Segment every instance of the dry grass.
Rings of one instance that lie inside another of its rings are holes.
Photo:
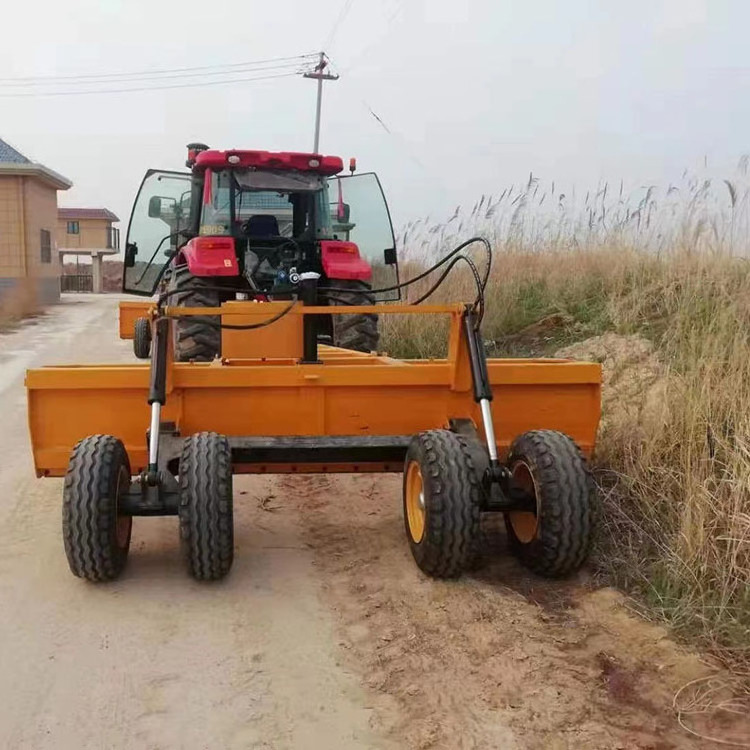
[[[686,229],[672,233],[673,248],[656,248],[616,232],[607,237],[589,235],[585,242],[557,236],[525,242],[507,232],[496,234],[495,265],[489,286],[484,335],[495,347],[495,354],[548,354],[567,344],[611,331],[650,342],[660,367],[658,398],[653,399],[653,379],[636,394],[641,407],[605,415],[598,440],[596,466],[601,486],[602,509],[594,563],[608,580],[637,595],[646,612],[667,621],[680,633],[713,646],[730,661],[748,666],[750,655],[750,263],[728,251],[729,245],[678,241],[699,236],[694,227]],[[385,316],[384,341],[389,352],[402,356],[436,356],[444,352],[444,333],[427,317]],[[443,299],[470,299],[469,279],[457,273],[441,292]],[[412,257],[429,258],[431,244],[422,242]],[[715,238],[720,238],[726,217],[716,222]],[[552,323],[537,330],[529,325],[546,318]],[[740,200],[734,187],[732,209]]]
[[[604,248],[581,252],[500,252],[500,264],[490,283],[485,338],[500,342],[499,348],[510,354],[545,353],[562,345],[610,330],[649,337],[665,369],[658,402],[652,401],[647,419],[639,408],[603,422],[596,458],[603,490],[597,565],[619,585],[640,592],[651,608],[682,631],[696,633],[747,658],[750,639],[750,346],[750,270],[745,259],[684,253],[658,257],[628,249]],[[416,316],[391,320],[388,315],[385,348],[396,353],[417,356],[439,355],[445,339],[432,320]],[[519,346],[502,345],[507,336],[552,315],[564,324],[533,340],[509,338]],[[446,296],[465,297],[462,278],[455,289],[446,289]],[[645,386],[640,395],[645,404],[649,392]]]

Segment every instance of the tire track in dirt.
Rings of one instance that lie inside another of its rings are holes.
[[[95,586],[71,576],[61,540],[62,479],[35,480],[29,446],[22,368],[71,361],[133,362],[131,342],[117,340],[117,298],[92,295],[65,299],[42,317],[0,338],[0,382],[5,375],[0,401],[4,429],[0,434],[0,603],[0,749],[155,750],[307,750],[395,748],[371,728],[370,692],[342,665],[332,615],[319,596],[311,552],[303,542],[296,512],[268,513],[267,501],[279,485],[275,477],[235,477],[235,564],[227,579],[206,586],[189,578],[182,559],[176,518],[136,518],[127,568],[119,581]]]
[[[420,573],[409,554],[401,513],[401,478],[392,475],[287,476],[279,480],[283,491],[297,507],[323,583],[323,596],[336,615],[340,644],[350,665],[374,694],[381,726],[406,748],[555,748],[665,750],[708,746],[679,729],[672,708],[673,694],[685,682],[711,671],[699,658],[671,642],[664,630],[628,613],[624,597],[610,589],[593,587],[583,573],[575,582],[544,581],[523,570],[505,551],[505,540],[496,516],[483,519],[485,549],[493,553],[479,569],[457,581],[433,581]]]

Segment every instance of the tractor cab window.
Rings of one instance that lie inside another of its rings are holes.
[[[379,288],[395,285],[398,281],[398,273],[395,238],[389,211],[379,179],[375,173],[364,173],[356,175],[329,178],[329,205],[332,237],[356,243],[362,256],[368,260],[373,270],[373,288]],[[377,297],[382,300],[400,298],[397,292]]]
[[[133,208],[128,228],[124,261],[125,269],[123,287],[128,292],[149,296],[153,294],[164,267],[186,238],[181,234],[190,227],[191,175],[173,172],[149,170],[142,183]]]
[[[325,183],[320,176],[286,171],[263,170],[259,171],[237,169],[206,173],[205,199],[201,216],[200,233],[206,235],[229,235],[260,239],[278,238],[315,239],[327,235],[320,232],[322,210],[325,223],[321,226],[328,227],[327,214],[328,204],[324,197]]]

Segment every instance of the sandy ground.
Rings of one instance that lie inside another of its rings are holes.
[[[682,684],[711,672],[697,657],[674,645],[663,630],[632,617],[618,593],[592,587],[583,575],[573,582],[547,583],[525,573],[504,553],[502,533],[487,523],[485,565],[459,582],[434,582],[421,575],[409,557],[400,512],[400,477],[390,476],[241,477],[235,480],[236,559],[230,578],[217,585],[197,585],[182,571],[176,519],[135,519],[130,560],[121,581],[97,587],[76,579],[68,571],[60,536],[60,480],[35,480],[30,465],[22,374],[27,367],[63,362],[130,361],[130,343],[116,340],[116,298],[70,297],[43,316],[0,338],[0,539],[0,748],[652,748],[712,747],[678,728],[671,696]],[[738,737],[743,728],[713,722],[698,729]]]

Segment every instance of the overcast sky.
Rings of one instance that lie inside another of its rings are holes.
[[[750,2],[739,0],[353,0],[326,49],[342,78],[325,86],[321,151],[358,158],[359,169],[380,173],[397,223],[420,215],[445,216],[455,207],[534,175],[585,188],[603,178],[661,185],[708,160],[712,167],[730,176],[741,155],[750,149]],[[316,84],[292,77],[213,87],[110,95],[37,98],[0,98],[0,135],[28,156],[68,176],[76,186],[60,199],[61,205],[102,206],[115,210],[125,224],[142,174],[148,167],[183,168],[186,142],[199,139],[215,147],[311,151]],[[326,45],[346,0],[200,0],[28,0],[4,6],[0,54],[0,77],[111,73],[241,62],[315,51]],[[382,119],[390,134],[370,115],[370,108]]]

